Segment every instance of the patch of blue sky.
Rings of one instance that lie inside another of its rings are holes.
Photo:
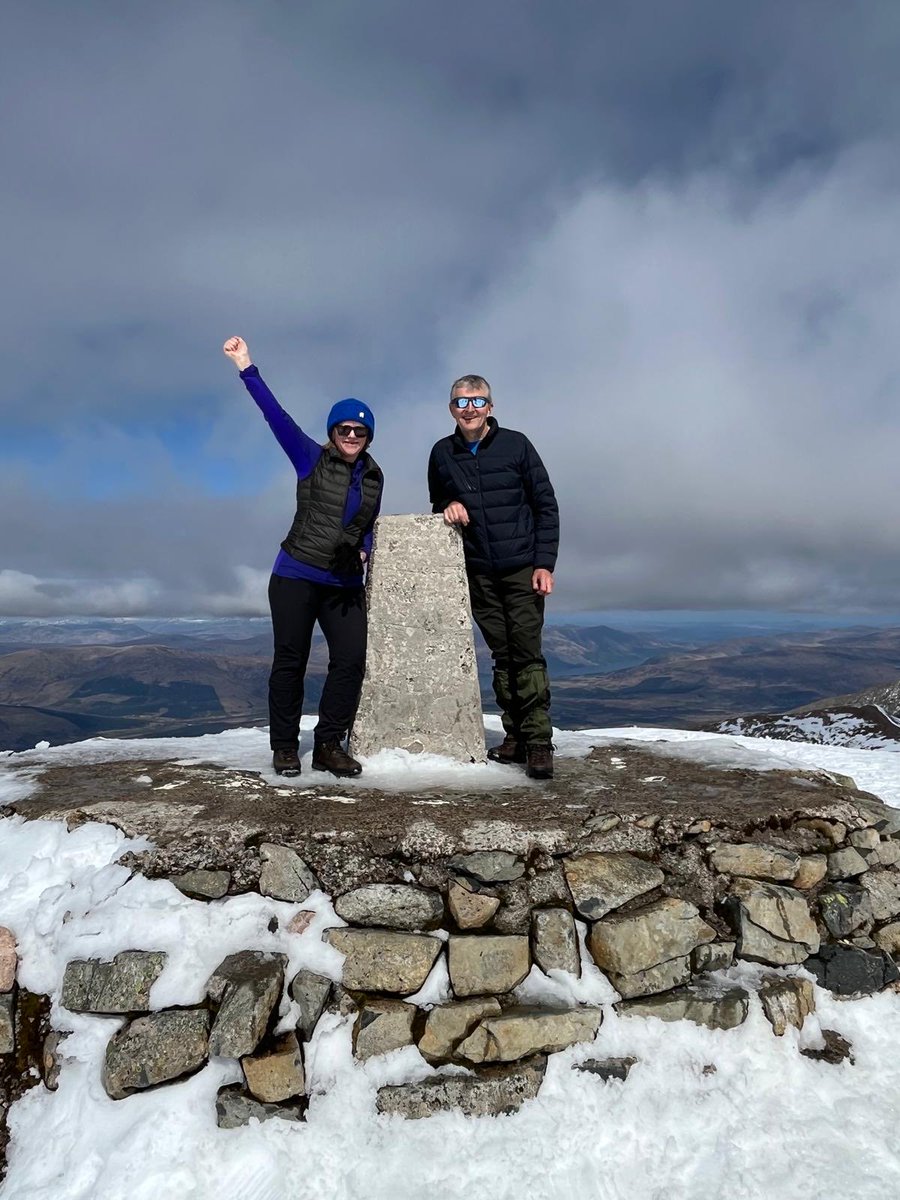
[[[234,455],[221,452],[221,441],[212,448],[211,424],[204,411],[169,421],[130,421],[116,425],[49,432],[23,429],[9,431],[0,441],[0,468],[12,468],[41,479],[43,489],[50,494],[95,500],[110,500],[120,497],[155,493],[172,482],[173,477],[186,488],[214,496],[253,495],[266,486],[272,475],[271,455],[257,457],[243,446]]]

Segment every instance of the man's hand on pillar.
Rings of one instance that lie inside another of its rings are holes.
[[[443,515],[445,523],[449,525],[458,525],[467,526],[469,523],[469,515],[464,505],[460,502],[451,502],[444,511]]]
[[[533,571],[532,578],[532,587],[534,591],[542,595],[548,595],[553,591],[554,581],[552,573],[548,570],[543,568],[538,568]]]

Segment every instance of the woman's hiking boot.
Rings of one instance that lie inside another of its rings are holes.
[[[320,771],[327,771],[338,777],[354,777],[360,775],[362,771],[362,767],[360,763],[349,755],[337,741],[329,742],[315,743],[312,760],[312,769]]]
[[[526,751],[523,743],[513,734],[506,734],[502,743],[488,749],[487,756],[489,760],[506,765],[526,763]]]
[[[282,749],[276,749],[273,753],[273,767],[277,775],[289,777],[299,776],[301,772],[301,764],[296,750]]]
[[[536,779],[551,779],[553,775],[553,744],[548,742],[529,743],[526,748],[526,774],[530,777]]]

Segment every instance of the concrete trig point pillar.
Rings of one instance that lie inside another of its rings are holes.
[[[369,631],[366,677],[351,740],[351,752],[367,756],[387,748],[402,748],[414,753],[433,752],[466,762],[485,760],[484,730],[472,630],[468,588],[460,534],[438,515],[381,516],[376,523],[367,587]]]

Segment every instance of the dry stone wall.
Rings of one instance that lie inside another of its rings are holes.
[[[323,935],[345,958],[338,981],[304,970],[289,976],[286,956],[248,948],[225,959],[207,980],[203,1003],[151,1012],[150,993],[167,957],[151,946],[128,949],[109,962],[74,960],[66,968],[60,1003],[71,1011],[126,1018],[107,1046],[102,1085],[115,1100],[183,1078],[217,1055],[240,1061],[244,1082],[222,1089],[217,1101],[218,1123],[228,1129],[256,1119],[302,1120],[307,1105],[306,1047],[327,1010],[351,1020],[353,1053],[359,1061],[414,1044],[431,1065],[465,1069],[422,1082],[381,1088],[379,1111],[415,1118],[453,1106],[471,1114],[509,1112],[538,1092],[548,1055],[595,1038],[605,1016],[601,1006],[529,1007],[518,1002],[515,992],[533,969],[576,976],[582,971],[581,945],[618,994],[617,1011],[625,1017],[691,1021],[726,1031],[746,1021],[753,989],[775,1035],[802,1024],[815,1007],[815,984],[847,998],[894,986],[900,976],[893,957],[900,949],[900,814],[858,791],[836,819],[802,812],[743,822],[596,814],[588,848],[555,856],[539,848],[527,855],[503,847],[433,856],[404,881],[363,883],[334,896],[335,913],[347,923]],[[5,1063],[39,1061],[40,1077],[51,1087],[56,1046],[47,1026],[39,1055],[22,1020],[22,992],[17,994],[15,940],[0,929],[0,1055]],[[257,886],[265,895],[301,904],[319,883],[314,867],[289,846],[262,842]],[[182,889],[213,904],[222,883],[188,871],[175,880]],[[450,998],[436,1005],[415,1000],[437,965],[449,980]],[[603,1078],[623,1078],[629,1067],[597,1059],[579,1065]],[[851,1053],[830,1031],[819,1057],[838,1062]],[[752,986],[728,970],[741,960],[763,966]],[[308,937],[309,914],[300,908],[287,928]]]

